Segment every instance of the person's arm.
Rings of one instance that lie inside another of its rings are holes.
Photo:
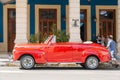
[[[107,48],[109,48],[110,44],[110,41],[108,41],[108,43],[106,47]]]

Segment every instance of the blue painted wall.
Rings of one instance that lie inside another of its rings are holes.
[[[3,12],[2,14],[3,10],[3,6],[0,2],[0,42],[3,42]]]
[[[49,4],[49,5],[53,4],[57,5],[61,5],[61,28],[62,30],[66,29],[66,23],[63,19],[62,21],[62,17],[65,17],[66,15],[66,10],[65,9],[67,4],[68,6],[69,1],[68,3],[69,0],[29,0],[29,2],[27,2],[31,5],[30,9],[31,7],[31,17],[30,15],[31,19],[31,25],[30,23],[31,27],[31,31],[30,29],[32,35],[33,34],[34,34],[35,29],[34,31],[35,28],[34,27],[35,24],[34,19],[34,13],[33,13],[35,8],[34,7],[35,4]],[[96,13],[95,7],[96,9],[96,5],[117,5],[118,4],[118,0],[91,0],[89,3],[88,0],[81,0],[80,4],[83,5],[90,5],[91,7],[91,16],[95,16],[96,15],[95,11]],[[92,27],[91,31],[92,35],[91,38],[94,39],[96,38],[96,24],[92,18],[91,19],[91,27]]]
[[[34,17],[35,13],[35,4],[39,4],[48,5],[54,5],[52,4],[57,5],[61,5],[61,26],[62,26],[61,29],[64,30],[66,29],[66,23],[62,18],[63,17],[67,16],[66,15],[66,10],[65,12],[66,8],[66,5],[68,5],[68,0],[29,0],[28,4],[30,4],[30,30],[31,34],[34,34],[35,32],[35,15]]]
[[[62,30],[66,29],[66,23],[62,18],[63,17],[67,16],[66,15],[66,4],[67,6],[69,2],[68,1],[70,0],[28,0],[28,4],[30,5],[30,33],[33,34],[35,33],[35,4],[41,4],[45,5],[43,4],[47,5],[45,4],[49,5],[53,5],[53,4],[57,5],[61,5],[61,26],[62,28],[61,27]],[[81,0],[81,5],[90,5],[91,7],[91,16],[92,16],[96,15],[95,11],[96,13],[95,6],[98,5],[117,5],[118,0],[91,0],[89,3],[88,0]],[[2,14],[3,10],[3,6],[0,2],[0,42],[3,42],[3,12]],[[95,39],[96,31],[96,24],[91,17],[91,23],[92,31],[91,29],[92,35],[92,39]]]

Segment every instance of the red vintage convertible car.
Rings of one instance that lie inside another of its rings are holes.
[[[20,60],[20,62],[21,68],[26,69],[30,69],[34,67],[36,63],[37,64],[41,64],[56,63],[74,63],[79,64],[88,69],[96,69],[99,65],[100,62],[107,62],[111,60],[109,52],[105,47],[95,43],[90,42],[78,43],[72,43],[68,42],[60,43],[54,43],[53,40],[53,35],[49,36],[51,37],[46,38],[48,39],[43,43],[31,44],[16,44],[13,50],[13,57],[14,61],[19,60]]]

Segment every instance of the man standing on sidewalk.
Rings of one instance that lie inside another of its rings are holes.
[[[118,64],[118,63],[117,59],[118,60],[116,45],[116,43],[113,39],[113,37],[114,36],[110,35],[108,37],[108,42],[107,47],[110,53],[112,60],[113,61],[114,61],[116,69],[119,65]]]

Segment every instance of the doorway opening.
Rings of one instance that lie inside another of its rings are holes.
[[[8,38],[8,52],[12,52],[13,48],[15,44],[14,43],[16,32],[16,12],[14,8],[8,8],[8,20],[7,18],[8,22],[8,34],[7,32]]]

